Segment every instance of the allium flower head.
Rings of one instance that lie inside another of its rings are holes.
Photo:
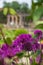
[[[16,38],[13,43],[15,45],[20,45],[22,42],[22,44],[27,42],[31,39],[31,35],[29,34],[22,34]]]
[[[34,52],[38,50],[39,48],[40,50],[40,45],[36,39],[32,38],[31,41],[32,47],[32,51],[34,51]]]
[[[33,44],[32,45],[32,50],[35,52],[40,49],[40,44],[36,43],[35,43]]]
[[[30,34],[22,34],[15,39],[17,40],[14,40],[13,45],[14,47],[17,46],[15,47],[19,46],[19,48],[26,50],[31,50],[31,46],[30,39],[32,38]]]
[[[0,48],[0,59],[5,57],[6,56],[3,50]]]
[[[40,30],[35,30],[34,33],[37,39],[40,40],[42,37],[42,31]]]
[[[29,51],[33,50],[32,49],[32,45],[31,42],[27,42],[27,43],[22,44],[22,50]]]
[[[12,58],[14,56],[19,52],[22,50],[18,47],[8,46],[10,45],[4,44],[1,49],[2,49],[3,53],[6,57]]]

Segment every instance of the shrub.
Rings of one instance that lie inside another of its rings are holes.
[[[27,30],[23,29],[19,29],[17,30],[16,30],[14,34],[15,34],[15,37],[19,36],[21,34],[27,34],[29,32]]]

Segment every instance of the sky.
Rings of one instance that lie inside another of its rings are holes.
[[[7,2],[18,1],[20,3],[26,2],[27,3],[28,3],[30,9],[31,5],[31,0],[0,0],[0,8],[4,7],[3,6],[3,2],[6,1]]]

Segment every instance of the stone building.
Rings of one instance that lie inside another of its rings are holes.
[[[24,20],[26,16],[28,16],[30,15],[25,13],[25,14],[18,13],[17,15],[9,15],[11,14],[7,15],[7,25],[13,27],[17,28],[22,27],[24,27]]]
[[[26,16],[30,16],[30,14],[24,13],[18,13],[14,15],[8,14],[5,19],[7,21],[2,20],[1,22],[0,20],[0,23],[4,24],[5,27],[14,28],[20,28],[24,27],[25,21],[24,21]],[[3,11],[2,7],[1,9],[0,7],[0,11]],[[3,18],[3,13],[2,16]]]

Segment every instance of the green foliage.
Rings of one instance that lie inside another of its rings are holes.
[[[27,23],[31,20],[32,20],[32,17],[31,16],[27,16],[26,15],[25,20]]]
[[[15,11],[20,10],[20,4],[18,2],[14,1],[11,3],[11,6]]]
[[[28,13],[29,11],[28,4],[26,3],[22,3],[20,9],[21,12],[24,13]]]
[[[35,62],[34,62],[30,65],[39,65]]]
[[[10,8],[10,14],[15,15],[16,13],[16,11],[14,9]]]
[[[4,44],[4,40],[0,40],[0,45]]]
[[[15,34],[15,37],[19,36],[21,34],[27,34],[28,33],[27,30],[23,29],[19,29],[17,30],[16,30],[14,34]]]
[[[3,24],[0,24],[0,28],[4,28]]]
[[[6,16],[3,15],[3,11],[0,11],[0,23],[6,23]]]
[[[17,54],[18,58],[22,58],[25,54],[25,52],[22,52]]]
[[[38,3],[43,3],[43,0],[37,0]]]
[[[33,14],[33,20],[35,21],[39,20],[41,16],[43,13],[43,7],[38,7],[38,9],[35,9],[34,13]]]
[[[3,13],[5,16],[7,14],[8,10],[8,8],[4,8]]]
[[[5,39],[7,44],[10,45],[12,44],[12,42],[11,38],[8,37]]]
[[[1,33],[0,31],[0,44],[4,44],[2,43],[7,42],[8,44],[12,44],[11,43],[15,36],[14,32],[16,31],[14,30],[8,30],[3,28],[2,25],[0,25],[2,28],[5,38],[5,39],[4,41]],[[6,41],[5,42],[5,40],[6,40]]]
[[[43,24],[40,24],[36,25],[35,29],[38,29],[43,30]]]
[[[12,41],[15,36],[14,32],[15,34],[15,30],[11,30],[3,29],[3,33],[5,34],[5,37],[7,37],[11,38]]]
[[[27,13],[29,12],[28,4],[26,3],[19,4],[17,1],[14,1],[10,3],[4,2],[4,6],[2,7],[7,8],[11,8],[15,10],[16,12],[20,12]]]
[[[4,4],[3,8],[7,8],[6,7],[10,8],[11,7],[11,3],[4,1],[3,4]]]
[[[4,16],[5,15],[10,14],[15,15],[16,13],[15,9],[13,9],[13,6],[12,8],[11,3],[4,2],[3,11]]]
[[[9,8],[7,7],[3,9],[3,14],[6,15],[9,13],[13,15],[17,14],[16,13],[16,12],[13,8]]]

